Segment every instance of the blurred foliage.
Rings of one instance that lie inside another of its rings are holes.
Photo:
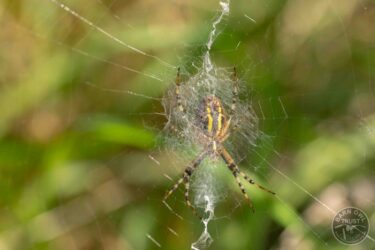
[[[168,202],[183,219],[179,219],[161,203],[165,190],[174,183],[165,176],[177,179],[182,172],[185,163],[177,160],[155,142],[166,121],[161,103],[158,99],[173,81],[176,71],[154,58],[130,50],[64,10],[49,0],[3,0],[0,4],[1,29],[0,40],[0,249],[160,249],[147,236],[153,237],[165,249],[188,249],[201,233],[202,226],[185,205],[181,194],[177,194]],[[221,33],[213,46],[212,57],[217,65],[229,68],[236,64],[242,82],[249,90],[265,136],[241,168],[278,193],[275,198],[251,187],[247,189],[256,207],[254,215],[244,203],[236,185],[225,167],[218,168],[226,177],[223,181],[229,195],[217,208],[217,219],[208,225],[214,241],[210,249],[374,249],[374,242],[369,239],[358,245],[350,247],[339,243],[333,236],[330,228],[333,214],[314,197],[336,211],[347,206],[357,206],[367,213],[372,225],[370,235],[375,236],[375,157],[375,94],[374,79],[375,57],[375,4],[369,0],[293,0],[231,1],[231,13],[220,27]],[[174,0],[159,1],[143,0],[132,1],[100,0],[96,1],[64,0],[64,4],[120,40],[158,58],[183,67],[185,76],[194,69],[192,62],[199,64],[213,19],[219,9],[218,1]],[[129,91],[156,98],[148,99],[138,95],[128,95]],[[156,76],[160,81],[146,75]]]

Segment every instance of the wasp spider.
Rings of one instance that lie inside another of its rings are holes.
[[[185,169],[183,175],[166,194],[163,201],[165,202],[172,193],[177,189],[180,184],[184,183],[185,187],[185,201],[188,207],[190,207],[195,215],[202,219],[198,214],[195,208],[191,203],[189,198],[190,182],[191,176],[205,158],[213,155],[222,158],[234,177],[242,193],[254,213],[254,207],[241,182],[240,177],[241,177],[251,184],[254,185],[263,190],[274,195],[275,193],[260,185],[240,170],[232,157],[223,145],[230,135],[230,130],[235,130],[237,125],[231,125],[231,121],[232,117],[227,116],[220,98],[214,95],[203,96],[203,97],[200,101],[199,105],[194,112],[196,112],[195,116],[197,121],[194,122],[195,126],[198,128],[199,132],[206,142],[202,151]],[[181,84],[180,69],[178,69],[177,75],[175,81],[175,93],[178,112],[185,113],[186,109],[183,104],[181,93]],[[232,78],[233,87],[232,92],[232,102],[230,106],[230,114],[233,116],[236,110],[236,105],[238,97],[238,80],[236,70],[234,67]]]

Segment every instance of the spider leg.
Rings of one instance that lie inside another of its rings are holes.
[[[163,199],[163,201],[166,201],[168,198],[178,187],[184,180],[185,173],[184,172],[184,176],[179,179],[174,185],[172,188],[167,191]]]
[[[241,191],[250,204],[250,206],[254,213],[254,209],[251,201],[245,191],[241,182],[240,183],[239,174],[247,181],[251,184],[256,186],[261,189],[274,195],[275,195],[275,193],[264,187],[258,184],[241,171],[234,161],[233,159],[228,152],[222,145],[219,152],[219,153],[227,165],[227,166],[231,171],[237,182],[241,190]]]
[[[240,171],[240,173],[245,180],[249,182],[249,183],[258,187],[258,188],[263,190],[271,194],[276,195],[276,193],[264,187],[257,183],[252,179],[249,177],[244,173]]]
[[[238,98],[238,79],[237,74],[236,67],[233,67],[232,82],[233,82],[232,97],[231,111],[231,115],[235,115],[234,114],[236,110],[236,106]]]
[[[247,194],[241,182],[239,177],[240,171],[236,164],[235,164],[233,159],[225,149],[222,145],[221,148],[219,152],[221,156],[227,165],[227,166],[232,173],[242,193],[249,205],[252,211],[255,212],[255,210],[253,204],[251,200]]]
[[[189,199],[190,182],[190,178],[193,173],[200,164],[207,154],[207,150],[204,150],[189,166],[185,168],[183,175],[171,189],[167,191],[166,195],[164,197],[163,201],[165,202],[172,193],[177,189],[180,184],[184,182],[185,186],[185,201],[187,205],[199,219],[203,219],[198,214],[195,208],[191,203]]]
[[[233,67],[233,73],[231,77],[232,81],[232,103],[230,109],[230,119],[234,116],[236,111],[237,103],[239,99],[238,96],[239,88],[238,83],[238,79],[236,67]],[[231,129],[232,131],[236,131],[238,127],[238,121],[234,121],[236,122],[232,123],[232,127]]]
[[[202,218],[197,212],[195,208],[191,203],[189,198],[190,182],[189,183],[191,175],[188,175],[184,176],[185,191],[184,198],[185,196],[185,201],[188,207],[193,211],[194,215],[198,217],[201,221],[202,219]]]
[[[182,103],[181,99],[180,90],[181,82],[180,71],[180,67],[178,67],[177,73],[175,81],[176,89],[175,87],[175,92],[176,96],[177,104],[178,107],[181,112],[185,112],[185,109]]]

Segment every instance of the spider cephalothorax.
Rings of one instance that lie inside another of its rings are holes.
[[[198,133],[202,135],[199,137],[204,141],[203,145],[203,149],[199,155],[192,161],[190,165],[186,167],[182,177],[177,182],[166,194],[164,198],[164,201],[176,190],[181,183],[185,183],[185,200],[187,204],[200,219],[201,217],[197,213],[194,207],[191,203],[189,199],[190,179],[195,170],[206,157],[213,156],[222,158],[235,178],[242,193],[252,209],[254,211],[253,205],[244,188],[240,180],[240,176],[253,185],[274,195],[275,193],[258,184],[241,171],[223,144],[230,135],[230,131],[236,129],[238,125],[231,126],[231,118],[235,114],[238,95],[237,77],[235,67],[234,69],[232,80],[233,84],[232,95],[232,103],[230,106],[230,114],[229,119],[226,114],[220,98],[218,96],[210,94],[203,97],[196,109],[196,120],[193,125],[198,128]],[[181,94],[181,87],[180,70],[178,70],[175,83],[176,87],[175,90],[176,100],[178,108],[178,112],[186,113],[186,109],[183,104]]]

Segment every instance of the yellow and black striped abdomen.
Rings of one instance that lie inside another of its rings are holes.
[[[222,135],[224,131],[223,130],[226,125],[226,118],[224,114],[224,110],[220,101],[220,99],[214,96],[209,96],[204,98],[201,103],[198,110],[199,114],[199,125],[207,136],[212,137],[218,137]]]

